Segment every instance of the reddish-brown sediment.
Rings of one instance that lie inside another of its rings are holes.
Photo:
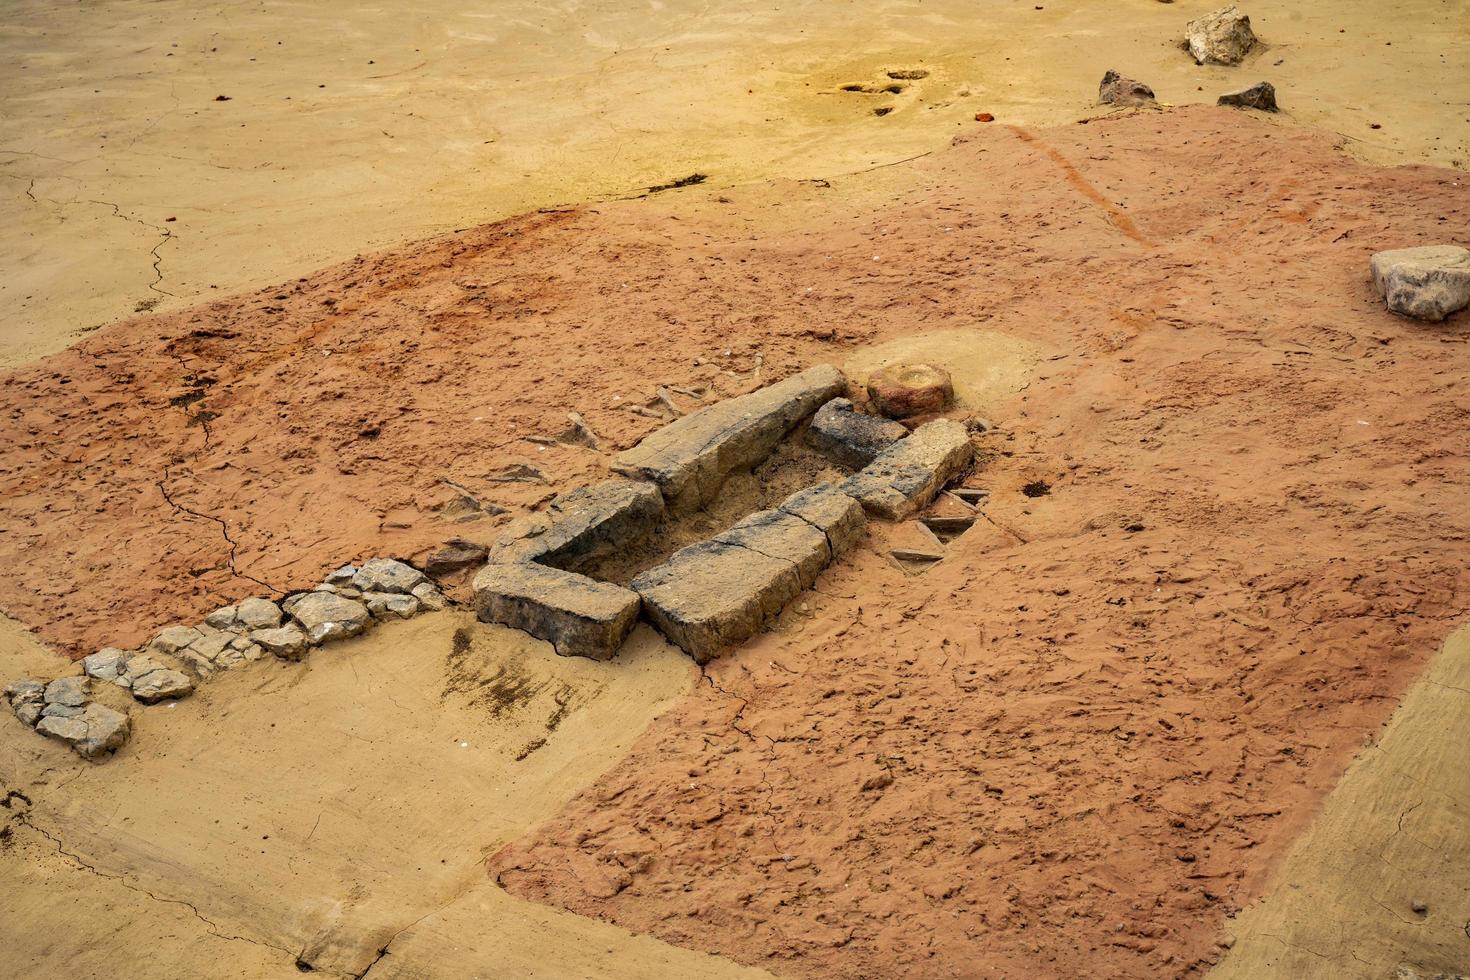
[[[604,470],[605,457],[576,447],[541,450],[522,436],[558,432],[573,409],[618,446],[659,424],[613,406],[664,384],[717,383],[738,391],[759,350],[767,379],[818,361],[840,361],[858,343],[978,324],[1035,341],[1052,354],[1027,392],[985,411],[1002,424],[975,484],[993,488],[988,521],[953,545],[952,559],[913,579],[864,549],[829,571],[780,628],[715,663],[693,697],[654,725],[626,762],[535,835],[491,862],[510,890],[784,973],[848,976],[1181,975],[1210,960],[1222,915],[1256,892],[1283,847],[1467,604],[1468,319],[1430,327],[1386,315],[1366,280],[1372,250],[1470,237],[1463,173],[1425,168],[1372,169],[1345,160],[1322,137],[1200,107],[1025,134],[991,127],[920,164],[908,189],[882,208],[854,206],[837,187],[794,183],[529,216],[341,266],[283,288],[107,329],[76,348],[6,376],[0,391],[0,606],[75,653],[142,640],[151,629],[255,592],[306,586],[339,561],[370,554],[415,555],[448,536],[490,537],[497,519],[454,524],[432,508],[454,497],[445,477],[506,508],[529,504]],[[515,461],[542,466],[554,486],[491,483],[486,475]],[[1041,479],[1052,492],[1032,499],[1019,488]]]

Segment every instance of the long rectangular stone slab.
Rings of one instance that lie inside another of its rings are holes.
[[[559,655],[606,660],[614,655],[636,623],[640,606],[639,596],[630,590],[573,573],[529,561],[488,565],[477,574],[472,584],[476,614],[481,621],[506,625],[552,643]]]
[[[972,463],[974,453],[965,426],[953,420],[940,419],[922,425],[907,437],[884,451],[869,465],[840,484],[838,489],[858,500],[870,515],[893,521],[903,520],[929,504],[946,484],[964,471]]]
[[[663,500],[657,487],[648,482],[623,479],[611,479],[566,493],[552,500],[545,512],[520,518],[510,524],[490,551],[491,562],[533,561],[558,568],[575,571],[620,549],[634,545],[657,526],[664,516]]]
[[[860,539],[866,520],[860,503],[827,484],[794,493],[776,509],[753,513],[720,535],[679,551],[663,564],[636,577],[631,584],[643,600],[645,614],[665,636],[701,663],[755,634],[803,589],[809,588],[832,559]]]
[[[651,481],[659,487],[669,511],[676,514],[691,513],[715,498],[728,475],[762,462],[786,434],[821,405],[844,392],[847,381],[837,368],[822,364],[760,390],[710,405],[661,428],[615,458],[612,471],[634,479]]]

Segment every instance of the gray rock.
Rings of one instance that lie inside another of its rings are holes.
[[[726,648],[752,636],[803,588],[796,564],[786,558],[769,556],[738,545],[708,540],[680,550],[664,563],[635,577],[630,585],[643,601],[645,613],[659,631],[698,662],[705,663]]]
[[[231,629],[236,625],[237,607],[232,605],[220,608],[208,614],[204,621],[208,626],[221,630]]]
[[[1256,109],[1261,111],[1278,112],[1278,106],[1274,87],[1270,82],[1263,81],[1247,88],[1223,94],[1218,97],[1217,105]]]
[[[191,648],[185,648],[174,655],[176,659],[196,677],[201,681],[210,679],[220,666],[213,659],[207,658],[196,652]]]
[[[38,732],[66,743],[88,760],[98,760],[124,745],[131,732],[130,720],[127,715],[98,703],[90,703],[75,717],[43,717],[36,728]]]
[[[905,519],[931,502],[944,485],[962,473],[973,461],[973,451],[965,425],[952,420],[940,419],[922,425],[909,436],[881,454],[866,468],[840,484],[838,489],[859,501],[870,515],[893,521]]]
[[[805,520],[780,510],[768,510],[751,514],[727,530],[711,538],[711,542],[744,548],[766,557],[776,558],[789,562],[797,573],[800,589],[808,589],[831,560],[831,553],[825,533]]]
[[[262,647],[255,643],[250,643],[245,646],[237,648],[245,662],[253,662],[260,659],[264,655],[264,651]]]
[[[452,574],[470,566],[482,563],[488,559],[488,550],[485,546],[460,538],[455,538],[446,542],[442,548],[428,556],[425,562],[425,571],[431,576],[438,577]]]
[[[34,727],[39,719],[43,710],[42,704],[36,702],[17,702],[12,706],[16,717],[28,726]]]
[[[341,584],[349,582],[355,577],[358,571],[357,565],[347,564],[336,569],[327,576],[326,581],[335,584]]]
[[[510,523],[489,554],[494,562],[533,561],[564,570],[578,571],[595,561],[636,543],[652,530],[664,516],[663,500],[657,488],[650,483],[613,478],[554,498],[544,513],[521,518]]]
[[[1258,42],[1251,28],[1249,17],[1239,11],[1236,6],[1231,5],[1189,22],[1186,26],[1186,46],[1198,64],[1236,65],[1240,63]]]
[[[419,601],[420,611],[440,611],[447,607],[447,598],[431,583],[424,583],[414,589],[412,595]]]
[[[184,650],[178,652],[180,656],[186,653],[191,653],[211,663],[215,663],[222,651],[228,649],[235,636],[224,632],[219,632],[199,637]]]
[[[489,564],[477,574],[472,584],[476,612],[481,621],[503,624],[552,643],[558,654],[604,660],[613,656],[635,624],[640,604],[638,596],[629,590],[577,574],[529,562]]]
[[[339,594],[344,587],[328,582],[324,582],[314,587],[313,591],[320,592],[324,592],[334,594]]]
[[[324,587],[320,590],[327,591],[333,591],[345,598],[359,600],[364,593],[359,589],[349,586],[339,586],[330,588]]]
[[[74,706],[55,703],[45,705],[41,712],[41,717],[73,717],[81,715],[83,711],[83,706]]]
[[[413,588],[428,580],[424,574],[411,566],[397,560],[385,558],[374,558],[363,564],[351,581],[351,585],[364,593],[375,592],[410,594]]]
[[[1155,94],[1149,86],[1139,81],[1124,76],[1110,68],[1103,77],[1099,87],[1099,102],[1124,106],[1138,106],[1155,102]]]
[[[140,678],[154,671],[167,669],[167,665],[145,655],[134,655],[128,659],[120,676],[130,686]]]
[[[115,648],[106,648],[86,657],[81,662],[83,671],[89,676],[99,680],[115,683],[119,680],[130,654],[126,651]]]
[[[617,455],[612,468],[615,473],[634,479],[656,483],[669,510],[675,514],[688,514],[714,499],[730,473],[749,468],[764,460],[783,436],[824,403],[844,392],[847,383],[838,369],[822,364],[750,394],[715,403],[677,420],[645,437],[638,445]]]
[[[8,683],[4,689],[4,694],[12,706],[29,703],[43,703],[46,686],[44,682],[32,679],[22,679]]]
[[[793,494],[779,505],[780,510],[802,519],[823,532],[834,560],[845,553],[863,537],[866,529],[866,514],[860,503],[834,486],[824,484],[804,489]]]
[[[371,615],[366,607],[358,602],[328,593],[314,592],[305,596],[291,608],[291,617],[305,632],[310,643],[316,645],[357,635],[371,626]],[[259,643],[259,633],[251,634]]]
[[[248,638],[265,651],[283,659],[300,660],[309,645],[306,633],[294,624],[288,624],[279,628],[253,631]]]
[[[191,679],[183,672],[167,668],[160,668],[144,674],[136,679],[132,685],[133,697],[144,703],[151,704],[167,699],[183,698],[193,692],[194,685]]]
[[[275,602],[262,598],[250,598],[240,603],[237,608],[236,618],[238,626],[246,630],[267,629],[279,626],[282,621],[282,612]]]
[[[194,627],[188,626],[174,626],[163,629],[150,643],[148,649],[165,654],[174,654],[187,647],[203,635],[201,631]]]
[[[1437,322],[1470,305],[1470,249],[1453,245],[1440,245],[1377,252],[1369,262],[1374,285],[1392,312],[1422,320]]]
[[[838,398],[828,402],[817,411],[806,433],[807,442],[835,462],[853,469],[860,469],[870,463],[879,452],[908,435],[908,430],[899,422],[855,411],[850,399]]]
[[[409,618],[418,611],[418,600],[411,595],[402,595],[390,593],[372,592],[374,593],[364,593],[361,599],[375,619],[395,618]]]
[[[308,593],[296,593],[283,599],[280,604],[283,612],[289,616],[296,604],[300,602]]]
[[[90,692],[90,680],[84,676],[67,676],[51,681],[46,687],[43,700],[47,705],[56,704],[71,706],[80,706],[88,700]]]

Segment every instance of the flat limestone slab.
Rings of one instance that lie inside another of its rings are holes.
[[[619,549],[637,543],[664,518],[664,504],[658,488],[649,482],[620,479],[611,479],[566,493],[552,500],[545,512],[522,518],[510,524],[490,552],[491,562],[534,561],[557,568],[576,570]]]
[[[675,421],[647,436],[636,446],[617,455],[612,471],[634,479],[656,483],[670,512],[677,514],[692,512],[715,498],[729,474],[755,465],[764,460],[787,433],[821,405],[844,392],[847,380],[837,368],[821,364],[758,391],[716,403]]]
[[[868,466],[839,485],[841,491],[858,500],[870,515],[893,521],[906,519],[931,502],[944,485],[964,471],[973,460],[973,449],[963,424],[949,419],[940,419],[921,426],[906,438],[883,452]]]
[[[640,597],[631,590],[532,562],[489,564],[475,576],[472,587],[476,612],[480,620],[510,626],[552,643],[558,654],[604,660],[613,657],[637,621]]]
[[[1470,250],[1456,245],[1440,245],[1385,251],[1374,254],[1370,260],[1370,272],[1375,286],[1392,312],[1436,323],[1470,304]]]
[[[861,537],[866,521],[861,505],[828,484],[797,492],[775,509],[753,513],[720,535],[679,551],[663,564],[633,579],[632,586],[642,598],[647,616],[662,633],[702,664],[726,648],[753,636],[795,596],[813,584],[824,567]]]

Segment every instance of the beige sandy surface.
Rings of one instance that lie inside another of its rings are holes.
[[[1031,127],[1090,115],[1099,77],[1111,66],[1150,82],[1164,102],[1213,101],[1218,93],[1269,77],[1292,121],[1340,132],[1351,151],[1375,161],[1426,161],[1463,168],[1470,157],[1470,4],[1463,0],[1255,2],[1246,6],[1267,46],[1239,68],[1196,67],[1177,45],[1185,21],[1216,6],[1216,0],[1096,2],[1077,0],[897,0],[879,5],[810,0],[773,4],[559,2],[419,3],[410,8],[347,2],[192,3],[121,0],[84,4],[15,0],[0,29],[0,365],[21,363],[69,344],[84,332],[153,305],[163,309],[285,278],[368,249],[549,205],[624,195],[698,171],[723,186],[767,176],[829,177],[937,149],[982,111]],[[929,71],[898,94],[841,92],[844,84],[882,88],[895,67]]]
[[[511,898],[487,882],[483,856],[552,814],[582,786],[617,760],[653,717],[689,689],[697,673],[685,657],[644,629],[613,666],[558,658],[543,644],[511,631],[475,626],[466,614],[442,613],[384,628],[297,665],[272,664],[222,677],[189,701],[135,711],[138,732],[110,764],[96,766],[12,723],[0,726],[0,907],[6,976],[36,970],[71,977],[252,977],[293,975],[297,959],[328,975],[451,976],[647,976],[759,976],[715,959]],[[436,935],[454,915],[474,917],[473,925]],[[14,644],[35,642],[6,635],[6,661],[17,655]]]
[[[1404,700],[1386,730],[1364,750],[1329,797],[1321,814],[1292,848],[1267,898],[1243,911],[1227,928],[1231,949],[1210,976],[1215,980],[1252,980],[1263,977],[1319,978],[1370,977],[1457,975],[1470,973],[1470,769],[1465,762],[1470,739],[1470,628],[1455,632]]]

